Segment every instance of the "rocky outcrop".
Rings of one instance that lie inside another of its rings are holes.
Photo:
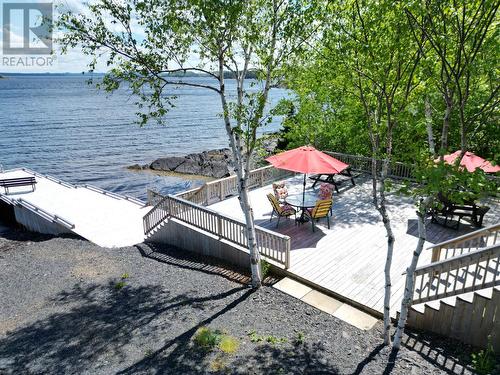
[[[232,158],[230,149],[219,149],[190,154],[185,156],[173,156],[160,158],[152,162],[149,167],[153,170],[160,171],[173,172],[185,174],[199,175],[217,178],[229,176],[232,172],[231,162]]]

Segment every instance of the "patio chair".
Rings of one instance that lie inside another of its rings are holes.
[[[314,222],[326,217],[328,225],[328,229],[330,229],[329,213],[331,209],[332,205],[332,199],[325,200],[317,200],[315,207],[311,209],[307,209],[305,212],[306,214],[311,220],[313,232],[315,231],[315,226]]]
[[[292,207],[288,205],[281,205],[277,199],[273,194],[269,193],[267,197],[270,202],[273,209],[272,214],[271,212],[270,222],[272,219],[274,214],[276,213],[278,220],[276,227],[278,227],[281,217],[286,217],[288,218],[293,215],[296,216],[296,210]]]

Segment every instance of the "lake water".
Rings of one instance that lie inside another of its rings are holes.
[[[134,99],[124,88],[111,95],[98,91],[87,83],[88,77],[78,76],[11,76],[0,80],[0,162],[4,169],[27,167],[72,183],[89,183],[114,192],[130,195],[144,199],[148,188],[156,189],[164,193],[174,193],[201,184],[201,180],[169,176],[158,176],[150,172],[136,172],[125,169],[128,165],[149,163],[160,156],[179,155],[229,146],[221,118],[219,97],[210,90],[186,87],[176,89],[176,105],[167,116],[167,126],[160,126],[153,122],[142,128],[135,124],[137,109],[134,104]],[[269,97],[272,106],[288,93],[283,89],[274,89]],[[275,118],[271,124],[261,130],[264,132],[279,130],[281,118]],[[187,78],[192,81],[207,83],[209,78]],[[234,81],[228,79],[227,86],[233,93],[235,88]]]

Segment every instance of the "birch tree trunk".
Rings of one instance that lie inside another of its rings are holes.
[[[238,181],[237,185],[238,189],[240,205],[245,217],[246,230],[247,234],[247,243],[250,256],[250,264],[252,280],[252,288],[259,288],[261,285],[261,278],[260,255],[257,247],[255,225],[254,219],[249,200],[247,184],[249,169],[248,156],[245,158],[242,150],[240,136],[232,127],[229,115],[229,108],[225,92],[224,67],[224,57],[222,53],[219,57],[219,72],[220,96],[223,112],[225,128],[229,138],[234,161],[234,166]]]
[[[441,138],[441,152],[443,153],[447,151],[448,145],[448,136],[453,105],[453,102],[451,94],[447,88],[445,95],[444,93],[445,105],[446,105],[445,112],[443,120],[443,124]]]
[[[425,213],[429,205],[430,199],[427,198],[421,205],[417,213],[418,219],[418,227],[419,239],[410,264],[406,271],[405,289],[401,305],[400,314],[394,339],[393,348],[396,351],[400,349],[402,339],[408,315],[408,311],[411,305],[412,301],[415,281],[414,274],[421,253],[425,244],[426,238],[426,234]]]
[[[435,141],[433,132],[432,115],[432,109],[429,98],[427,95],[425,98],[425,119],[426,127],[428,138],[429,151],[431,155],[435,156]]]
[[[384,344],[389,345],[391,344],[390,330],[391,324],[390,310],[391,288],[392,287],[391,280],[391,270],[395,238],[392,230],[391,223],[386,207],[385,186],[385,181],[388,171],[389,163],[389,159],[386,158],[383,163],[380,181],[380,187],[379,191],[380,199],[379,204],[377,208],[381,216],[387,235],[387,253],[384,271],[385,284],[384,297]]]

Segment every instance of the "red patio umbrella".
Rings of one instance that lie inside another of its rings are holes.
[[[318,150],[311,146],[301,146],[301,147],[280,153],[267,158],[265,159],[276,168],[288,170],[296,172],[304,173],[303,190],[303,203],[305,199],[306,174],[310,173],[317,174],[338,174],[350,166]]]
[[[311,146],[302,146],[295,149],[289,150],[267,158],[267,161],[277,168],[303,173],[326,174],[338,174],[350,166],[318,150]]]
[[[489,173],[493,173],[500,172],[500,166],[494,166],[488,161],[470,152],[466,152],[461,160],[460,165],[466,168],[470,172],[474,172],[478,168],[482,169],[485,172]],[[444,161],[449,164],[454,164],[462,152],[459,150],[451,154],[444,156]]]

